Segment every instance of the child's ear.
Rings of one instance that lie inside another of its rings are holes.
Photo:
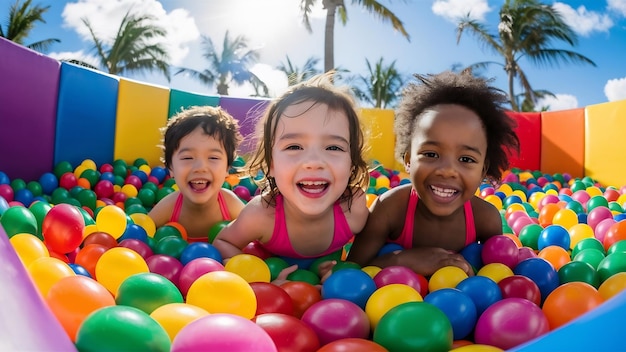
[[[405,170],[408,174],[409,173],[410,167],[410,156],[408,152],[405,152],[403,155]]]

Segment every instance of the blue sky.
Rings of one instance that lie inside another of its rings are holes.
[[[33,0],[35,4],[51,7],[43,16],[47,23],[38,25],[25,42],[29,43],[47,38],[58,38],[62,42],[53,46],[48,55],[55,58],[86,57],[93,53],[82,18],[88,19],[100,37],[113,37],[122,17],[130,8],[157,16],[159,24],[168,30],[167,44],[171,49],[173,65],[202,71],[209,64],[202,56],[201,35],[211,37],[219,53],[226,29],[232,36],[242,35],[248,38],[250,46],[260,50],[261,58],[253,71],[269,85],[273,94],[280,94],[286,87],[286,77],[274,68],[288,58],[300,68],[310,56],[320,58],[319,69],[323,64],[323,46],[324,12],[319,8],[312,15],[313,33],[306,31],[301,23],[298,0],[76,0],[72,1],[50,0]],[[505,0],[380,0],[402,20],[410,36],[409,40],[347,0],[349,21],[345,27],[337,23],[335,30],[335,64],[356,74],[367,74],[366,59],[373,63],[382,57],[387,64],[395,60],[397,68],[404,74],[441,72],[457,64],[465,65],[482,61],[503,61],[498,57],[483,50],[473,36],[465,34],[457,45],[455,27],[458,17],[470,12],[495,33],[498,20],[498,11]],[[541,103],[550,106],[550,110],[560,110],[626,99],[626,0],[560,1],[543,0],[548,4],[553,4],[578,35],[578,44],[574,48],[562,43],[554,43],[555,48],[573,50],[593,60],[598,66],[566,64],[557,67],[537,67],[530,63],[521,61],[534,89],[544,89],[556,94],[557,98]],[[162,86],[206,94],[215,94],[215,88],[202,85],[189,77],[175,76],[169,83],[160,75],[130,76],[130,78]],[[493,66],[483,75],[495,78],[494,85],[506,89],[506,79],[501,68]],[[0,19],[4,26],[12,0],[1,0]],[[247,96],[252,90],[248,87],[232,87],[232,96]]]

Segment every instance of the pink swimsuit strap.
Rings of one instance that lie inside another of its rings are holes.
[[[218,192],[217,199],[221,214],[223,220],[227,221],[231,221],[231,218],[226,201],[223,196],[221,192]],[[172,222],[178,222],[178,221],[182,207],[183,199],[183,194],[179,193],[174,206],[170,220]]]

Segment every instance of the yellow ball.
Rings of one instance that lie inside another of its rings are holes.
[[[590,197],[598,196],[602,196],[603,194],[603,192],[598,187],[594,186],[589,186],[591,187],[587,187],[585,191],[590,195]]]
[[[141,255],[131,249],[123,247],[113,247],[102,254],[102,256],[97,261],[95,269],[97,280],[116,297],[120,286],[127,278],[133,275],[141,273],[146,273],[150,272],[147,264]]]
[[[35,285],[43,297],[47,296],[48,292],[53,285],[64,277],[75,276],[76,274],[69,265],[59,259],[52,257],[42,257],[33,261],[27,268],[29,274]]]
[[[97,170],[97,168],[96,164],[93,160],[89,159],[86,159],[82,161],[80,165],[84,167],[85,169],[96,170]]]
[[[538,206],[541,200],[545,197],[546,193],[542,192],[534,192],[530,197],[528,201],[528,203],[530,203],[534,209],[538,209]]]
[[[125,212],[120,208],[114,205],[108,205],[100,209],[96,216],[96,225],[99,231],[105,232],[111,235],[116,239],[120,238],[126,229],[127,225],[127,220]]]
[[[154,235],[156,231],[156,225],[154,221],[151,217],[146,214],[140,213],[134,213],[130,215],[130,217],[134,223],[138,225],[144,229],[149,237],[154,237]]]
[[[360,269],[365,272],[372,278],[374,278],[376,274],[377,274],[382,270],[380,267],[374,266],[366,266]]]
[[[365,312],[369,318],[372,331],[374,331],[381,318],[391,309],[401,304],[409,302],[421,302],[423,299],[419,292],[412,287],[405,284],[388,284],[377,289],[368,299],[365,308]]]
[[[86,170],[88,169],[87,167],[81,164],[82,165],[77,166],[74,170],[74,174],[77,179],[80,178],[81,174]]]
[[[472,345],[467,345],[452,349],[448,352],[504,352],[504,350],[494,346],[482,344],[470,344]]]
[[[519,190],[516,190],[512,192],[512,195],[517,195],[523,202],[527,202],[527,197],[525,193],[523,191]]]
[[[514,275],[513,271],[509,267],[504,264],[500,263],[489,263],[481,268],[476,275],[479,276],[484,276],[490,278],[497,283],[501,280],[507,277]]]
[[[375,188],[378,189],[385,187],[386,188],[390,188],[390,181],[388,177],[383,175],[381,175],[376,178]]]
[[[45,257],[49,257],[49,251],[42,241],[37,237],[29,233],[18,233],[10,238],[10,242],[19,258],[23,262],[24,267],[28,267],[31,263],[40,258]]]
[[[150,315],[150,316],[162,326],[167,333],[172,342],[180,330],[193,321],[204,316],[209,315],[209,312],[199,307],[184,303],[169,303],[155,309]]]
[[[196,279],[190,287],[186,297],[186,303],[199,307],[204,309],[212,314],[219,313],[225,313],[237,315],[248,319],[252,319],[256,313],[257,303],[255,294],[251,286],[240,276],[234,273],[227,271],[214,271],[205,274]]]
[[[255,255],[247,254],[239,254],[230,258],[225,265],[225,270],[241,276],[247,283],[256,282],[265,282],[269,283],[271,280],[271,273],[269,268],[265,261]]]
[[[578,218],[577,213],[570,209],[565,208],[557,211],[554,215],[552,220],[552,224],[559,225],[563,226],[564,228],[569,230],[574,225],[578,224]]]
[[[369,208],[377,198],[378,196],[375,194],[368,193],[367,195],[366,193],[366,197],[367,207]]]
[[[489,195],[485,197],[484,200],[488,202],[498,209],[498,210],[502,209],[503,205],[501,198],[495,195]]]
[[[570,249],[572,249],[582,240],[588,238],[594,238],[594,232],[592,228],[588,224],[582,223],[573,225],[569,230],[570,238]]]
[[[513,191],[513,190],[509,184],[503,184],[498,187],[497,191],[500,192],[504,193],[507,197],[511,195]]]
[[[626,289],[626,272],[620,272],[611,276],[602,283],[599,288],[598,292],[603,299],[607,300],[620,293]]]
[[[151,171],[151,167],[149,165],[145,164],[141,165],[140,165],[138,169],[141,171],[143,171],[146,175],[150,175]]]
[[[454,266],[446,266],[441,268],[434,272],[429,281],[428,286],[430,292],[445,288],[455,288],[459,282],[469,277],[461,268]]]
[[[130,198],[137,197],[138,193],[138,191],[137,189],[134,185],[130,184],[126,184],[122,186],[121,191],[123,193],[128,197]]]

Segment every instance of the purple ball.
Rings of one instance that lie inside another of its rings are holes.
[[[239,185],[238,185],[233,188],[233,192],[241,199],[246,202],[250,201],[251,197],[251,195],[250,191],[247,187]]]
[[[495,303],[485,310],[476,323],[474,336],[476,344],[484,344],[494,346],[506,350],[522,344],[549,332],[549,326],[548,319],[540,308],[529,300],[521,298],[506,298]]]
[[[129,238],[127,239],[123,239],[120,243],[119,241],[118,247],[123,247],[128,248],[133,250],[143,257],[145,261],[148,258],[153,255],[153,251],[148,244],[140,240],[133,238]]]
[[[484,265],[495,263],[500,263],[505,265],[512,269],[518,264],[519,258],[519,250],[516,243],[509,237],[502,235],[490,237],[483,245],[481,255]]]
[[[366,313],[357,305],[347,300],[331,298],[316,302],[305,311],[301,319],[305,324],[312,328],[318,337],[322,346],[334,341],[346,338],[356,338],[367,339],[370,332],[370,322]]]

